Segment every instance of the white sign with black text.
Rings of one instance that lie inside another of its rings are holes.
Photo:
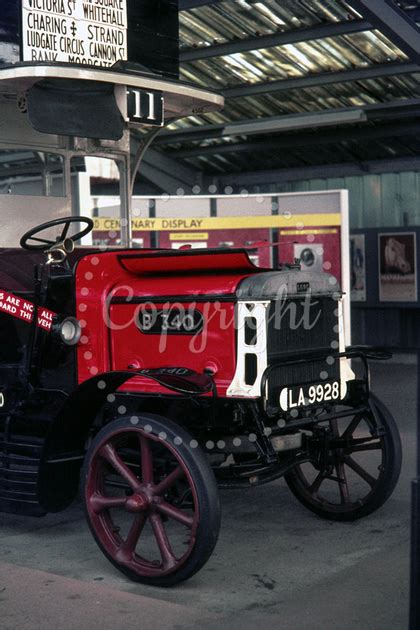
[[[23,61],[35,61],[62,62],[104,67],[113,66],[116,62],[127,59],[127,0],[22,0],[22,23]]]

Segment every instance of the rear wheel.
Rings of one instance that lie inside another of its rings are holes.
[[[389,498],[395,487],[400,474],[402,457],[400,437],[394,419],[384,405],[372,394],[366,411],[356,414],[352,417],[339,418],[319,425],[310,438],[312,461],[297,466],[285,476],[286,482],[297,499],[310,510],[327,519],[345,521],[354,520],[367,515],[377,509]]]
[[[220,527],[220,508],[216,481],[204,455],[189,434],[171,421],[148,413],[138,418],[123,418],[106,425],[93,440],[86,457],[83,471],[85,511],[90,528],[97,543],[103,552],[118,569],[133,580],[159,586],[170,586],[190,577],[202,567],[210,556],[216,544]]]

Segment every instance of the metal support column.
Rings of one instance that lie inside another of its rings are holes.
[[[118,166],[120,174],[120,196],[121,200],[120,219],[120,226],[121,244],[125,247],[132,247],[132,226],[131,219],[132,215],[131,208],[132,197],[131,190],[131,180],[130,157],[126,156],[124,159],[118,162]]]

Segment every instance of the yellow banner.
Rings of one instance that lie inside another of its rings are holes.
[[[132,232],[143,231],[165,231],[208,230],[247,229],[270,228],[294,228],[301,232],[304,228],[325,226],[332,227],[341,225],[341,216],[337,213],[318,213],[312,214],[260,216],[218,217],[194,218],[132,218]],[[120,225],[119,219],[108,217],[94,218],[94,229],[98,231],[107,231],[118,230]]]
[[[337,234],[339,230],[335,229],[327,229],[329,228],[323,229],[310,228],[308,229],[294,230],[282,229],[280,230],[282,235],[306,235],[311,234],[315,235],[326,234]]]
[[[208,240],[209,236],[208,232],[174,232],[176,233],[171,233],[169,237],[170,241],[201,241]]]

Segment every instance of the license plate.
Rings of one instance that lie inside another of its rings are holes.
[[[204,323],[204,315],[199,311],[191,308],[183,309],[174,306],[166,309],[144,309],[139,312],[137,322],[138,327],[142,333],[147,334],[161,335],[166,334],[194,335],[198,333],[203,329]]]
[[[335,381],[286,387],[281,390],[279,400],[282,411],[289,411],[295,408],[299,408],[317,405],[327,402],[337,402],[345,398],[347,387],[345,382]]]

